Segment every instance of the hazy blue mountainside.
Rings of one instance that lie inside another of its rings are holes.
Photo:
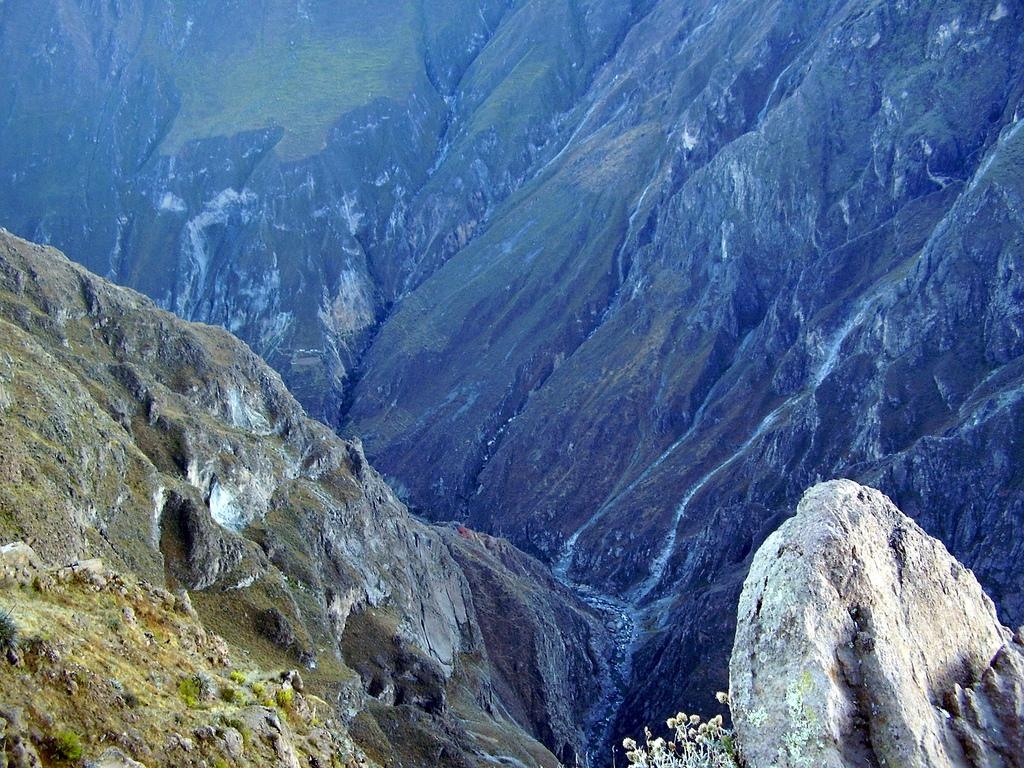
[[[736,599],[752,553],[813,481],[842,474],[880,488],[976,573],[1008,624],[1024,623],[1022,351],[1024,347],[1024,133],[1024,10],[1017,0],[912,3],[659,0],[644,2],[405,2],[386,15],[369,3],[25,2],[0,4],[0,71],[12,97],[0,104],[0,220],[17,232],[63,245],[93,268],[153,295],[164,307],[235,330],[270,360],[309,408],[364,438],[369,457],[426,516],[462,519],[540,555],[619,614],[617,663],[630,684],[620,727],[707,703],[724,680]]]
[[[394,301],[468,241],[554,140],[572,128],[560,115],[575,104],[595,67],[621,39],[634,10],[629,2],[555,2],[510,4],[501,0],[404,0],[382,7],[367,0],[238,2],[123,0],[107,2],[17,0],[0,5],[0,75],[5,85],[0,114],[0,216],[13,232],[64,247],[94,271],[141,290],[184,317],[225,325],[248,341],[277,368],[312,412],[335,422],[353,370],[374,327]]]

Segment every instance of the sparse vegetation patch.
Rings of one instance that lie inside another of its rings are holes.
[[[632,738],[623,739],[623,745],[629,765],[647,768],[737,768],[736,747],[732,731],[724,727],[722,715],[717,715],[706,721],[699,715],[680,712],[667,720],[667,726],[672,732],[672,738],[654,737],[650,729],[646,728],[644,744],[639,744]],[[727,694],[720,692],[717,696],[720,703],[728,703]]]

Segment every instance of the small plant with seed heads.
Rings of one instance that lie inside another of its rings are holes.
[[[632,738],[624,739],[623,744],[629,765],[647,768],[736,768],[738,764],[732,731],[724,727],[722,715],[717,715],[704,722],[699,715],[680,712],[667,720],[667,727],[673,731],[674,739],[654,738],[650,729],[645,729],[645,743],[641,746]],[[728,704],[728,696],[721,692],[717,697],[720,703]]]
[[[196,708],[213,697],[213,683],[210,677],[202,673],[196,673],[183,679],[179,682],[178,689],[179,694],[188,708]]]

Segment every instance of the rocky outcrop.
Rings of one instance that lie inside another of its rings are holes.
[[[305,665],[303,682],[329,699],[338,719],[357,724],[356,732],[380,762],[430,766],[441,752],[468,765],[496,754],[551,767],[558,761],[536,738],[562,751],[581,748],[583,713],[569,723],[558,702],[544,700],[526,716],[513,698],[505,707],[504,668],[493,663],[468,580],[441,533],[415,520],[365,459],[360,443],[346,441],[307,417],[276,374],[242,343],[221,329],[182,322],[133,291],[112,286],[51,250],[0,232],[0,381],[10,398],[0,413],[0,541],[28,540],[46,562],[90,564],[102,558],[113,567],[191,594],[185,606],[237,646],[281,666]],[[19,578],[35,563],[33,552],[21,545],[0,548],[0,564]],[[535,623],[525,630],[539,647],[558,642],[563,625]],[[528,580],[539,598],[547,589],[535,562]],[[502,664],[517,663],[515,648],[499,646]],[[549,667],[547,682],[565,686],[565,672]],[[579,648],[590,648],[589,625],[581,619]],[[560,597],[584,615],[587,609],[564,593]],[[595,677],[577,668],[583,681]]]
[[[244,649],[233,647],[205,627],[189,605],[188,598],[114,570],[97,559],[67,567],[46,563],[22,542],[0,551],[0,605],[18,631],[13,653],[0,660],[0,763],[3,768],[37,768],[42,765],[83,765],[87,768],[180,768],[230,764],[242,768],[261,766],[298,768],[301,754],[304,766],[354,768],[374,766],[353,743],[343,723],[332,714],[329,702],[305,689],[295,669],[284,675],[255,666]]]
[[[746,764],[753,766],[916,766],[938,768],[1024,765],[1021,749],[1024,729],[1024,646],[998,620],[995,609],[974,576],[881,493],[846,479],[813,486],[801,499],[796,514],[762,545],[754,559],[740,599],[738,627],[730,667],[730,699],[737,737]]]
[[[427,555],[416,537],[432,540],[433,534],[413,522],[353,444],[344,443],[322,425],[308,419],[275,374],[246,347],[221,329],[185,324],[133,292],[111,286],[49,250],[4,235],[0,239],[0,320],[5,328],[5,372],[16,403],[3,414],[2,427],[10,445],[4,456],[5,481],[0,488],[0,524],[10,538],[32,538],[43,557],[60,562],[100,555],[143,576],[198,590],[233,590],[243,604],[245,595],[254,595],[253,611],[277,589],[289,596],[278,607],[296,626],[295,653],[314,654],[315,627],[343,629],[346,614],[359,606],[393,602],[402,617],[403,636],[426,649],[449,674],[456,654],[477,645],[468,623],[466,585],[438,542],[438,554]],[[292,577],[315,589],[314,609],[286,585]],[[434,591],[432,584],[447,582],[449,590]]]
[[[520,552],[508,542],[461,526],[445,532],[445,540],[469,582],[488,657],[495,670],[493,679],[498,701],[517,722],[526,723],[565,765],[601,765],[604,757],[592,742],[594,720],[608,717],[608,700],[604,697],[611,651],[605,630],[591,611],[584,610],[569,589],[555,580],[542,563]]]

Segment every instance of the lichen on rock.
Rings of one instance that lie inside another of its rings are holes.
[[[973,575],[881,493],[846,479],[817,485],[805,493],[795,514],[757,551],[741,597],[737,633],[730,666],[730,694],[737,735],[747,764],[757,766],[1021,766],[1023,647],[999,621],[993,605]]]

